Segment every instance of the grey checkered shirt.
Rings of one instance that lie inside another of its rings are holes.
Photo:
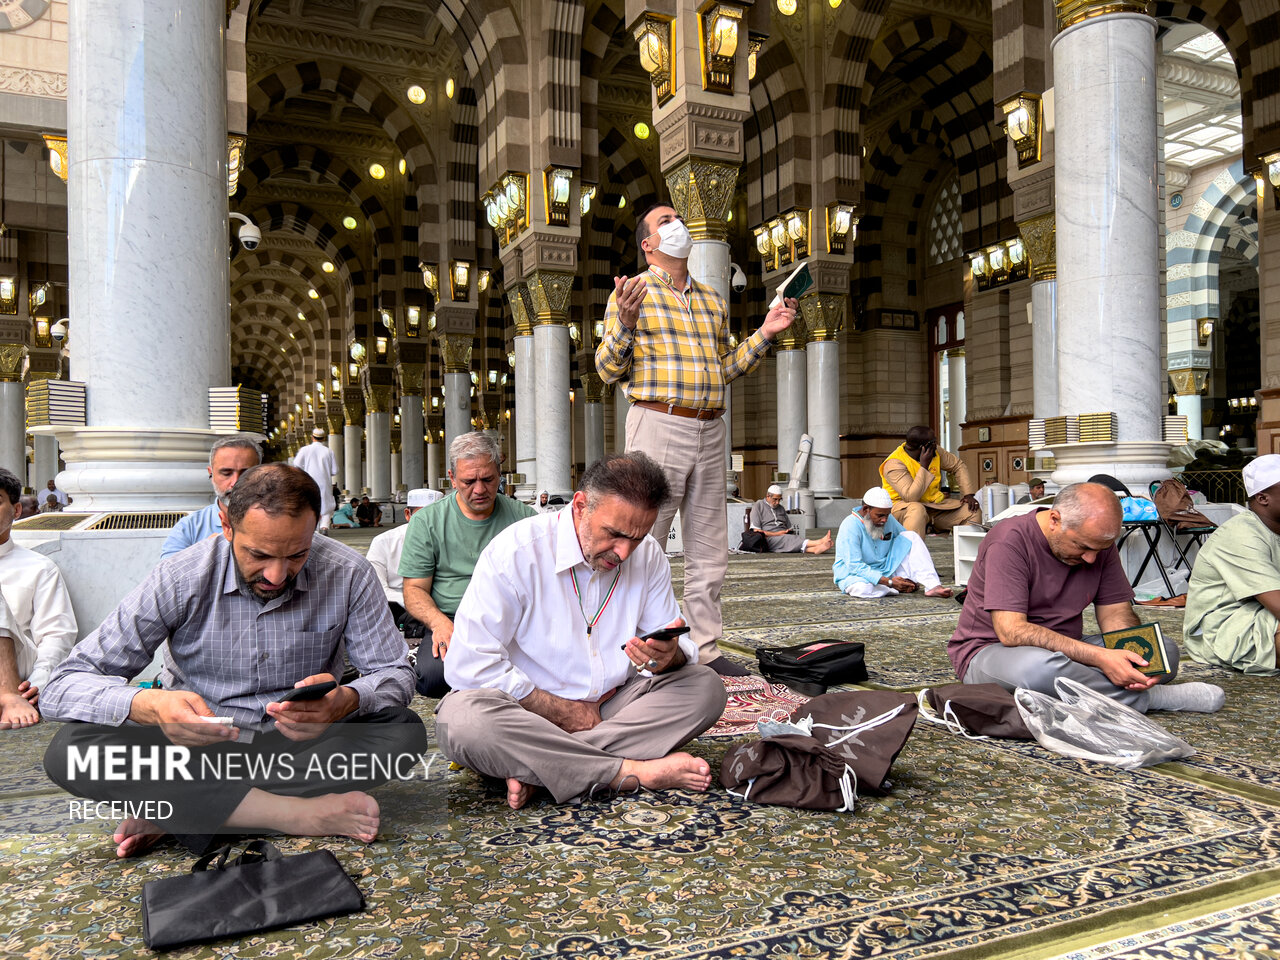
[[[265,706],[306,676],[327,672],[340,679],[343,669],[343,650],[362,675],[349,685],[360,695],[359,714],[408,703],[414,692],[414,674],[408,662],[406,644],[395,626],[382,590],[369,563],[354,550],[318,535],[290,595],[263,603],[239,589],[229,543],[223,537],[208,538],[163,561],[71,653],[40,692],[40,710],[47,718],[119,725],[127,719],[137,688],[127,684],[152,661],[155,650],[168,640],[162,680],[165,689],[196,691],[218,716],[229,716],[244,727],[263,729]]]

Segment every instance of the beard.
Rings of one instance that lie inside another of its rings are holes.
[[[242,592],[246,592],[261,604],[283,597],[288,597],[292,593],[296,580],[296,575],[288,576],[285,582],[275,590],[263,590],[260,585],[264,582],[264,578],[260,576],[253,579],[246,578],[233,554],[233,565],[235,569],[237,583]]]
[[[883,540],[885,536],[885,530],[883,525],[878,525],[873,522],[870,517],[862,516],[860,518],[866,532],[872,540]]]

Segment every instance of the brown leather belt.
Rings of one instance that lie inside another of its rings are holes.
[[[652,401],[633,401],[633,405],[639,407],[686,418],[690,418],[704,421],[718,418],[723,415],[724,410],[696,409]]]

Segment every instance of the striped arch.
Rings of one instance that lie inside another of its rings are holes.
[[[582,57],[581,42],[585,10],[580,0],[545,0],[532,8],[541,14],[538,41],[541,63],[541,86],[534,101],[534,113],[546,126],[545,154],[552,163],[561,163],[576,167],[579,163],[582,143],[581,78]]]
[[[940,17],[924,17],[903,23],[875,44],[861,93],[863,108],[872,102],[875,88],[889,75],[909,85],[941,123],[960,176],[965,250],[971,250],[987,243],[1013,236],[1017,229],[1012,217],[1012,196],[1005,177],[1006,154],[1003,131],[995,124],[992,88],[992,65],[989,53],[958,25]]]
[[[456,88],[451,129],[452,157],[449,167],[447,207],[446,211],[448,230],[446,249],[437,249],[431,260],[438,260],[443,264],[450,256],[474,261],[479,177],[477,143],[477,102],[474,90],[466,85]]]
[[[599,81],[603,74],[611,40],[624,22],[625,10],[621,0],[600,0],[594,4],[589,4],[585,17],[581,42],[581,107],[582,115],[581,174],[583,183],[597,183],[600,177],[599,162],[599,126],[598,97]]]
[[[825,195],[839,200],[858,201],[861,177],[861,102],[868,57],[880,31],[887,0],[848,0],[835,12],[836,23],[829,55],[828,80],[824,85],[821,113],[820,175]]]
[[[1230,233],[1223,247],[1224,251],[1230,251],[1234,253],[1257,269],[1259,265],[1258,230],[1258,222],[1250,217],[1242,215]]]
[[[286,335],[293,334],[289,339],[309,356],[315,352],[316,337],[315,330],[325,328],[327,317],[321,315],[312,320],[302,320],[297,317],[299,313],[315,316],[316,312],[304,294],[278,281],[270,279],[242,281],[232,286],[230,296],[233,313],[233,324],[240,321],[236,308],[248,306],[268,308],[280,314]]]
[[[280,354],[278,348],[272,349],[270,344],[259,339],[251,341],[234,342],[232,354],[232,366],[256,370],[261,378],[256,385],[262,391],[274,396],[277,415],[284,407],[284,398],[292,395],[294,379],[294,364],[284,355]],[[292,409],[292,399],[288,409]]]
[[[597,186],[597,194],[587,218],[583,221],[583,242],[586,254],[579,259],[583,264],[581,298],[583,316],[591,333],[595,321],[602,319],[608,299],[613,290],[613,276],[618,275],[632,275],[640,269],[640,255],[635,242],[635,212],[643,207],[629,201],[627,207],[619,209],[617,205],[628,179],[626,169],[607,165],[601,169],[601,181]]]
[[[1166,264],[1167,318],[1169,323],[1192,322],[1204,317],[1216,318],[1220,316],[1218,276],[1222,250],[1235,224],[1256,203],[1256,189],[1253,175],[1244,172],[1243,163],[1239,159],[1217,177],[1194,204],[1182,230],[1170,234],[1166,241]]]
[[[758,58],[757,75],[749,90],[753,113],[745,121],[745,175],[748,206],[748,223],[757,224],[786,209],[812,206],[812,123],[804,78],[787,45],[782,41],[765,46]]]
[[[275,344],[277,350],[283,350],[281,356],[289,359],[296,374],[300,376],[306,392],[311,391],[316,380],[328,381],[328,375],[319,369],[322,358],[317,357],[315,340],[308,334],[305,338],[291,339],[289,335],[292,331],[285,326],[286,318],[268,309],[264,309],[259,312],[241,315],[233,325],[233,333],[237,338]]]
[[[318,300],[307,299],[310,304],[335,322],[341,315],[339,301],[333,290],[334,282],[338,281],[339,265],[335,263],[335,272],[333,278],[314,269],[307,260],[286,252],[262,249],[252,252],[243,252],[231,264],[231,282],[233,289],[241,280],[258,279],[257,272],[265,270],[287,270],[301,278],[308,288],[316,290],[321,296]]]
[[[646,166],[644,160],[626,135],[610,124],[602,133],[600,140],[600,152],[604,168],[608,170],[613,182],[619,186],[629,205],[633,205],[635,209],[640,209],[658,200],[660,196],[655,180]]]

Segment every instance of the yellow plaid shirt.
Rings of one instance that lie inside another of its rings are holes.
[[[604,381],[612,383],[630,377],[629,396],[632,401],[653,401],[696,409],[721,410],[725,407],[724,385],[752,370],[766,355],[771,342],[758,330],[735,348],[730,348],[727,305],[714,289],[690,278],[684,290],[677,293],[668,273],[650,265],[646,277],[646,290],[635,331],[627,329],[619,319],[615,293],[610,295],[604,318],[604,336],[596,354],[597,370]]]

